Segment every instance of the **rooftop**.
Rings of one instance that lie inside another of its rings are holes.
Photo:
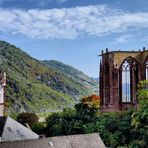
[[[63,136],[47,138],[38,139],[30,140],[15,141],[9,142],[1,142],[0,144],[0,148],[105,148],[105,146],[98,133],[93,133],[93,134],[75,135],[67,136]]]
[[[1,141],[10,141],[17,140],[32,139],[37,139],[39,136],[35,133],[26,127],[16,121],[9,117],[0,117],[0,133]]]

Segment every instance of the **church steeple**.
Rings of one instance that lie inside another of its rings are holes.
[[[6,80],[6,73],[2,73],[4,74],[0,74],[0,116],[4,116],[5,108],[5,94]]]

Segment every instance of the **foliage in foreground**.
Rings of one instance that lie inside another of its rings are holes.
[[[54,136],[63,135],[76,134],[99,133],[103,141],[107,147],[120,147],[139,148],[143,148],[147,147],[148,143],[148,90],[141,87],[138,93],[139,98],[138,96],[139,105],[138,110],[131,110],[123,112],[102,113],[98,113],[98,107],[100,106],[95,106],[91,101],[91,96],[82,99],[80,103],[76,105],[74,110],[65,110],[64,109],[62,113],[55,113],[48,117],[47,120],[47,127],[46,132],[47,130],[47,136]],[[145,83],[144,81],[140,84]]]
[[[134,134],[133,140],[132,138],[133,148],[136,144],[137,145],[140,147],[147,147],[148,145],[148,81],[146,80],[141,82],[140,81],[139,88],[138,97],[139,105],[138,110],[132,114],[132,118],[131,123],[133,131],[133,136]],[[137,140],[134,140],[135,139]]]
[[[22,113],[17,116],[17,121],[24,125],[25,127],[26,125],[27,123],[31,128],[34,124],[38,123],[39,118],[38,117],[36,114],[32,113]]]
[[[146,83],[144,82],[140,84],[140,90],[138,93],[139,98],[138,96],[139,105],[138,110],[132,110],[121,112],[100,113],[98,112],[100,99],[96,96],[90,96],[82,98],[82,100],[77,105],[76,104],[74,109],[64,109],[63,112],[58,113],[54,113],[48,117],[47,117],[46,122],[46,126],[45,128],[45,123],[43,124],[37,125],[32,129],[39,134],[44,134],[48,137],[49,136],[54,136],[65,135],[78,134],[99,133],[103,141],[107,147],[118,147],[141,148],[146,148],[148,144],[148,90],[142,87],[141,89],[141,84]]]

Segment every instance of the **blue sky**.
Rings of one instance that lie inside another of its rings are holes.
[[[53,59],[58,60],[75,67],[79,69],[90,76],[98,77],[99,69],[99,57],[96,55],[100,54],[102,49],[109,48],[109,50],[137,50],[148,44],[148,0],[76,0],[0,0],[0,40],[5,40],[21,48],[32,56],[40,60],[49,60]]]

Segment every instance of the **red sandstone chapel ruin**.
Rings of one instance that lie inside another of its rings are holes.
[[[101,106],[101,110],[104,111],[113,111],[126,110],[132,107],[136,108],[137,104],[137,84],[142,80],[148,80],[148,50],[144,49],[143,47],[143,51],[113,51],[109,52],[107,48],[105,54],[102,50],[102,54],[100,55],[102,58],[100,62],[100,88]]]

